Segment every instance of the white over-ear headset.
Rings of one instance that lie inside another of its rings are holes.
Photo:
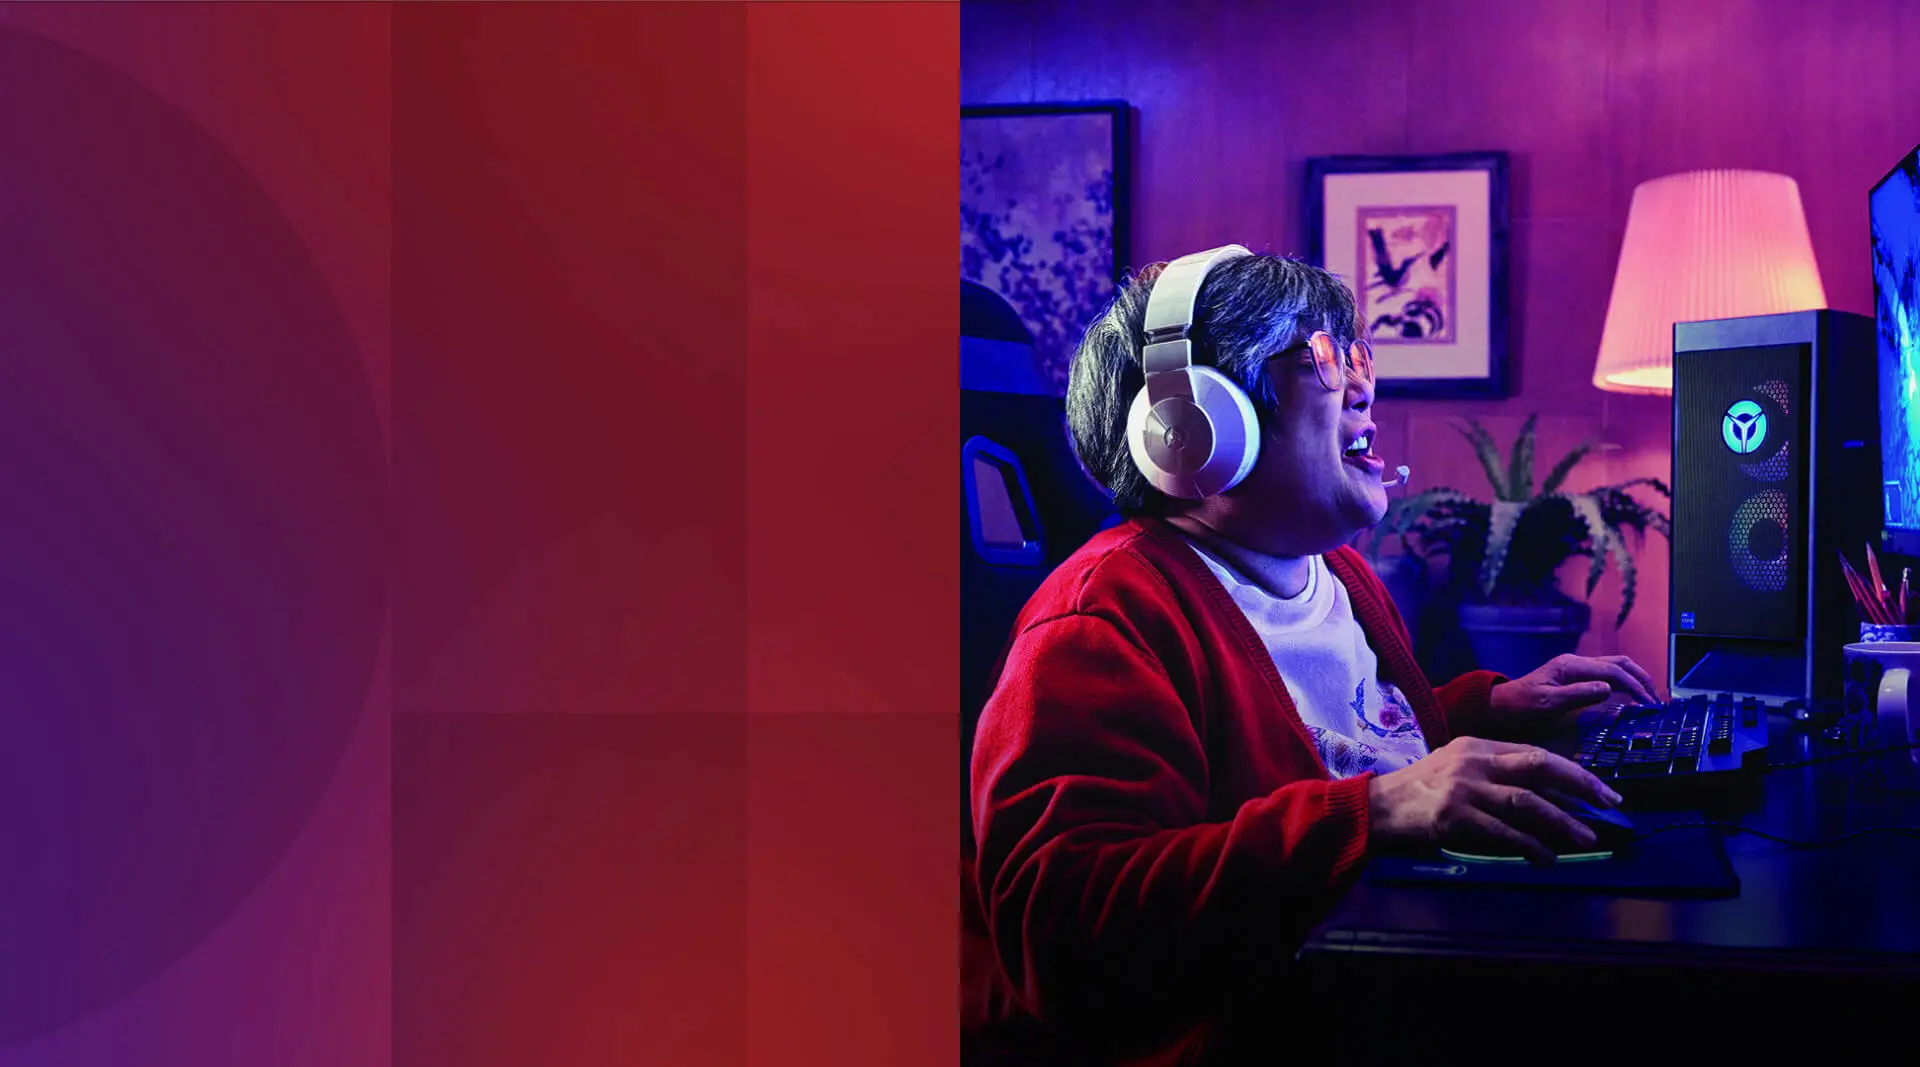
[[[1146,383],[1131,405],[1126,436],[1133,462],[1156,490],[1176,498],[1195,499],[1224,493],[1240,483],[1252,470],[1260,450],[1260,425],[1251,399],[1232,381],[1213,367],[1194,365],[1191,336],[1198,292],[1212,267],[1252,253],[1241,245],[1229,245],[1181,257],[1169,264],[1153,283],[1146,312],[1142,361]]]

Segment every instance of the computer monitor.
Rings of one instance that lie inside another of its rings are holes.
[[[1888,550],[1903,555],[1920,555],[1920,146],[1916,146],[1873,187],[1869,197],[1878,363],[1882,469],[1883,539]]]

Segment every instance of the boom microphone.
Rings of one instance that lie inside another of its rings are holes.
[[[1404,464],[1396,467],[1397,478],[1392,480],[1384,481],[1382,483],[1383,488],[1390,488],[1404,484],[1410,480],[1410,468]]]

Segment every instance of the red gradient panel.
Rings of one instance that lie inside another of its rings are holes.
[[[414,715],[395,716],[394,1064],[398,1067],[672,1064],[679,1067],[743,1063],[746,802],[744,717],[709,715]]]
[[[754,4],[748,20],[749,284],[748,476],[749,832],[748,1062],[807,1065],[956,1063],[958,896],[954,806],[958,742],[957,216],[958,10],[956,5]]]
[[[958,1063],[959,900],[954,815],[958,728],[943,716],[882,714],[752,715],[748,731],[748,1062],[814,1066],[905,1064],[929,1067]]]
[[[748,284],[747,474],[749,695],[754,712],[920,712],[951,718],[958,713],[958,250],[958,4],[761,4],[748,12]]]
[[[743,10],[734,4],[480,5],[398,5],[394,10],[395,489],[400,521],[396,565],[396,706],[400,712],[740,712],[745,566],[745,232]]]
[[[0,83],[24,106],[0,115],[0,343],[0,658],[10,733],[0,819],[16,848],[0,911],[0,1055],[7,1065],[680,1063],[781,1063],[948,1062],[953,1040],[952,753],[955,632],[953,446],[955,17],[952,7],[857,5],[311,5],[10,6],[0,16]],[[760,710],[828,712],[766,720],[748,780],[749,678]],[[765,254],[747,261],[749,180]],[[809,429],[848,401],[868,417]]]
[[[736,1064],[744,1061],[745,965],[745,388],[745,12],[735,5],[420,5],[395,9],[395,484],[399,503],[395,747],[395,1063],[415,1067],[545,1064]]]

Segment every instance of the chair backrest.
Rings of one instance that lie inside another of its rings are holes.
[[[1097,531],[1112,513],[1111,502],[1082,470],[1069,445],[1064,422],[1064,403],[1039,366],[1030,333],[1007,302],[980,286],[962,282],[960,482],[964,500],[961,536],[961,654],[964,742],[970,751],[974,720],[990,692],[989,683],[1019,611],[1050,572]]]

